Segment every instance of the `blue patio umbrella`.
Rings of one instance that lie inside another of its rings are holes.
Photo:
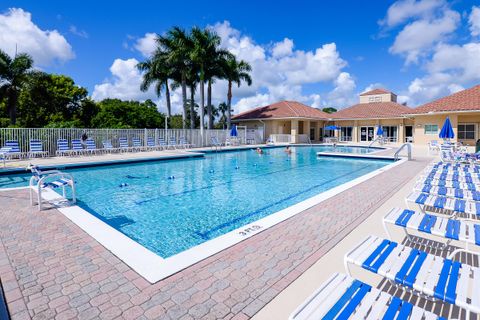
[[[454,133],[449,117],[447,117],[439,134],[439,137],[443,139],[451,139],[455,137]]]
[[[383,136],[384,131],[383,130],[382,126],[378,126],[377,133],[376,132],[377,136]]]
[[[230,136],[234,137],[238,136],[237,128],[236,125],[233,125],[230,132]]]
[[[340,130],[340,127],[333,125],[328,125],[330,126],[326,126],[325,129],[328,130]]]

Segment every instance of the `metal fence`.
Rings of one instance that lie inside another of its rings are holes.
[[[4,146],[6,140],[15,140],[19,142],[21,152],[29,152],[29,141],[33,139],[40,139],[43,143],[44,151],[48,152],[50,156],[55,155],[58,139],[66,139],[70,141],[73,139],[80,139],[84,133],[90,138],[94,139],[98,148],[103,148],[102,141],[110,141],[114,147],[119,147],[119,138],[126,138],[131,142],[133,138],[139,138],[146,147],[147,138],[153,138],[158,143],[159,139],[164,139],[167,143],[173,137],[178,144],[179,138],[184,138],[187,142],[195,147],[201,147],[210,146],[212,137],[216,137],[222,144],[230,135],[230,130],[204,130],[203,137],[199,129],[104,129],[60,128],[0,128],[0,146]],[[241,144],[246,144],[246,128],[242,127],[237,127],[238,137]],[[249,143],[261,143],[261,141],[249,141]]]

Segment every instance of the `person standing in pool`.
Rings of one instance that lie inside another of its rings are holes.
[[[286,146],[285,150],[284,151],[286,154],[291,155],[292,153],[292,152],[289,146]]]
[[[261,148],[257,148],[256,150],[257,154],[263,155],[261,154],[263,154],[263,150]]]

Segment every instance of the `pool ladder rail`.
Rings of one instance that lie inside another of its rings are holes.
[[[51,189],[62,188],[62,200],[70,202],[67,197],[66,190],[67,186],[71,188],[72,192],[72,198],[71,203],[76,203],[76,190],[74,177],[70,174],[56,170],[41,171],[38,167],[34,166],[27,167],[32,171],[32,176],[29,183],[30,198],[30,202],[33,207],[35,205],[33,192],[37,192],[37,200],[38,210],[41,211],[43,206],[42,190],[49,188]]]
[[[412,159],[412,148],[411,143],[404,143],[398,148],[394,155],[394,159],[395,161],[399,159],[400,152],[406,147],[407,149],[408,160],[411,161]]]

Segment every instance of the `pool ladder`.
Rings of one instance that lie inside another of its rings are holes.
[[[399,155],[402,150],[406,147],[407,147],[408,159],[410,162],[412,159],[412,148],[410,143],[404,143],[403,145],[398,148],[394,155],[394,159],[395,161],[399,159]]]

